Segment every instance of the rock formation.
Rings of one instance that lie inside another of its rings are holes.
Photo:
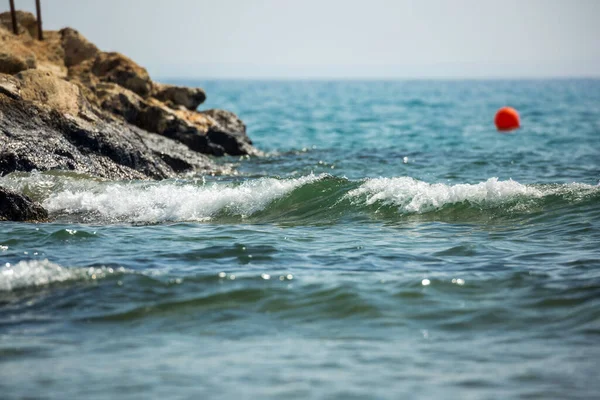
[[[152,81],[146,70],[127,57],[118,53],[101,51],[74,29],[64,28],[57,32],[52,31],[44,32],[45,40],[41,42],[34,39],[36,32],[35,16],[20,11],[17,15],[20,35],[14,35],[9,31],[11,27],[8,13],[0,14],[0,103],[0,135],[4,136],[0,149],[0,159],[26,159],[26,153],[20,154],[15,153],[17,138],[27,144],[29,139],[36,146],[27,146],[31,152],[51,150],[49,146],[33,140],[43,130],[49,139],[49,132],[70,136],[63,123],[56,125],[58,120],[68,120],[71,126],[77,126],[80,131],[97,132],[114,137],[116,147],[118,138],[141,143],[130,138],[157,134],[164,137],[151,141],[179,151],[187,160],[176,165],[189,165],[191,171],[207,171],[215,167],[211,161],[202,155],[235,155],[258,154],[247,135],[245,125],[233,114],[223,110],[195,111],[207,97],[202,89],[161,84]],[[135,177],[160,178],[171,176],[181,170],[157,172],[138,163],[123,163],[113,159],[119,166],[111,169],[132,168],[136,173],[130,171],[121,178]],[[58,168],[79,170],[84,167],[78,163],[54,162],[43,166],[39,161],[48,158],[40,156],[31,168],[44,170]],[[132,154],[146,154],[149,150],[130,144],[132,160],[137,158]],[[104,156],[92,148],[87,148],[86,158]],[[100,169],[97,175],[115,178],[115,174]],[[32,122],[19,117],[28,113],[37,116]],[[158,164],[162,160],[147,156]],[[12,168],[26,168],[19,164]],[[0,168],[0,173],[11,172]],[[182,151],[181,143],[188,149]],[[177,154],[171,154],[168,158],[174,158]]]
[[[48,220],[48,214],[46,210],[26,196],[0,187],[0,221],[21,221],[42,222]]]
[[[44,31],[44,41],[38,41],[36,19],[31,13],[17,12],[19,35],[13,35],[9,12],[0,14],[0,175],[21,171],[69,170],[110,179],[160,179],[173,177],[183,173],[228,173],[228,168],[218,166],[208,156],[259,154],[246,134],[246,126],[233,113],[222,110],[196,111],[197,107],[206,100],[206,94],[202,89],[162,84],[152,81],[146,70],[121,53],[101,51],[74,29],[66,28],[59,31]],[[45,219],[35,217],[24,219]]]
[[[100,51],[97,47],[81,35],[75,30],[71,28],[64,28],[59,31],[61,39],[61,43],[64,53],[64,63],[67,68],[80,63],[86,60],[95,58]]]
[[[69,170],[111,179],[160,179],[172,177],[183,172],[210,173],[221,172],[209,158],[196,152],[177,142],[130,125],[108,114],[97,114],[97,110],[86,101],[78,86],[46,72],[35,70],[26,70],[14,76],[0,75],[0,170],[4,174],[17,171],[48,170],[54,169]]]

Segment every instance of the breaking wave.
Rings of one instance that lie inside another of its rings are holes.
[[[416,215],[428,215],[433,219],[452,213],[465,216],[484,213],[499,214],[525,213],[549,207],[576,204],[600,198],[600,187],[578,183],[562,184],[527,185],[511,180],[502,181],[495,177],[476,184],[457,184],[429,183],[409,177],[376,178],[354,181],[325,174],[282,179],[274,178],[261,178],[240,183],[230,182],[165,181],[159,182],[110,182],[42,174],[33,175],[1,178],[2,184],[22,191],[41,201],[54,217],[89,222],[159,223],[192,221],[201,222],[211,221],[260,223],[265,222],[280,222],[315,223],[334,220],[343,216],[372,215],[394,218]]]
[[[543,197],[545,193],[541,189],[521,184],[512,180],[500,181],[496,178],[491,178],[484,182],[476,184],[464,184],[448,185],[439,183],[433,184],[406,177],[390,178],[369,179],[358,188],[349,192],[348,197],[363,200],[366,205],[376,204],[397,206],[399,211],[405,213],[421,213],[433,211],[448,205],[467,202],[472,205],[488,207],[519,199],[534,199]]]

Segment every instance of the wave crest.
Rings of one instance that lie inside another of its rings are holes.
[[[484,182],[476,184],[464,184],[448,185],[439,183],[432,184],[407,177],[383,178],[369,179],[359,187],[351,191],[346,195],[352,200],[364,199],[366,205],[372,205],[376,203],[391,206],[395,206],[403,213],[422,213],[437,210],[447,205],[466,202],[480,206],[491,206],[498,205],[517,198],[540,198],[544,196],[544,192],[537,188],[524,185],[512,180],[500,181],[496,178],[491,178]]]
[[[51,194],[42,204],[53,214],[93,214],[103,219],[141,223],[152,223],[170,221],[207,221],[220,214],[235,215],[244,218],[264,209],[271,202],[286,195],[298,187],[317,181],[324,176],[309,175],[300,178],[284,180],[269,178],[264,178],[235,185],[214,184],[199,186],[192,184],[180,185],[172,182],[165,184],[158,183],[148,184],[117,183],[78,190],[66,190]]]
[[[101,279],[112,274],[126,272],[123,268],[115,269],[108,267],[67,268],[46,260],[35,260],[21,261],[14,265],[7,263],[0,269],[0,291],[11,291],[16,289],[20,289],[44,286],[56,283],[75,280],[92,280]]]
[[[0,178],[0,183],[31,195],[45,206],[55,218],[88,222],[112,223],[117,222],[147,224],[171,222],[206,221],[228,222],[313,224],[334,223],[345,216],[362,218],[366,215],[395,221],[406,216],[425,214],[427,219],[469,220],[473,218],[510,216],[557,207],[580,206],[600,198],[600,187],[580,183],[560,184],[524,184],[511,180],[502,181],[495,177],[475,184],[457,184],[429,183],[409,177],[371,178],[357,181],[325,174],[304,176],[297,178],[264,178],[247,180],[242,183],[222,182],[205,183],[192,180],[149,182],[112,182],[37,173]]]

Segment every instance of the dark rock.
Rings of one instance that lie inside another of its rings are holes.
[[[246,133],[246,126],[234,113],[224,110],[214,109],[201,112],[204,115],[208,116],[215,121],[207,133],[208,138],[210,142],[222,148],[224,153],[231,155],[256,155],[261,154],[252,146],[252,142]]]
[[[159,103],[149,103],[139,96],[131,91],[114,84],[98,84],[96,94],[102,109],[123,118],[125,121],[149,132],[157,133],[180,142],[197,152],[208,154],[216,154],[210,150],[207,137],[192,124],[177,116],[174,111]]]
[[[104,110],[112,114],[120,116],[126,121],[133,124],[137,121],[140,114],[146,105],[143,99],[135,93],[116,84],[110,83],[99,83],[96,87],[95,94],[99,106]]]
[[[146,130],[159,133],[161,135],[177,141],[184,144],[190,149],[196,152],[218,156],[222,156],[225,154],[222,148],[216,145],[210,141],[205,133],[201,131],[194,125],[174,114],[165,107],[155,104],[151,104],[142,110],[137,120],[132,123]]]
[[[208,173],[232,173],[231,169],[225,165],[218,168],[211,162],[209,162],[206,156],[190,149],[189,147],[183,144],[156,134],[149,134],[143,131],[145,133],[139,137],[145,145],[157,156],[177,173],[194,171]]]
[[[151,93],[152,87],[152,82],[145,68],[140,66],[127,57],[119,53],[113,52],[100,52],[96,57],[91,71],[102,81],[115,83],[125,88],[130,90],[143,97],[147,96]]]
[[[256,154],[254,149],[250,143],[246,142],[247,136],[229,132],[221,130],[218,126],[211,127],[206,135],[209,142],[213,147],[218,149],[218,155],[226,154],[235,156],[242,155],[252,155]]]
[[[154,83],[153,97],[168,104],[173,108],[178,109],[178,106],[182,106],[189,110],[193,111],[206,100],[206,94],[203,89],[169,85]]]
[[[29,197],[4,188],[0,187],[0,221],[23,221],[42,222],[48,220],[48,212],[38,204],[32,201]]]
[[[157,133],[184,144],[192,150],[200,153],[221,156],[226,154],[233,155],[258,154],[257,150],[253,148],[245,132],[245,125],[232,113],[222,110],[211,110],[201,113],[186,111],[181,113],[171,109],[156,101],[147,101],[136,94],[115,84],[106,83],[97,85],[96,92],[100,105],[104,110],[121,117],[129,123],[150,132]],[[220,121],[223,125],[216,122]]]
[[[208,116],[214,120],[218,124],[222,130],[233,133],[246,134],[246,127],[244,123],[232,112],[224,110],[218,109],[211,109],[209,110],[201,111],[201,114]]]
[[[149,133],[116,120],[108,120],[95,116],[95,120],[89,121],[79,117],[66,115],[54,109],[48,109],[30,102],[0,94],[0,175],[16,171],[49,170],[53,169],[70,170],[112,179],[159,179],[173,177],[180,172],[219,172],[218,168],[205,156],[190,151],[184,146],[164,137]]]

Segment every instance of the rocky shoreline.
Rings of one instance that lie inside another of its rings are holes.
[[[130,179],[162,179],[175,177],[185,173],[202,174],[217,174],[231,172],[213,162],[211,156],[260,154],[246,134],[246,126],[234,113],[223,110],[196,111],[197,107],[205,101],[207,95],[202,89],[168,85],[152,81],[145,69],[120,53],[101,51],[74,29],[66,28],[56,31],[44,31],[44,41],[37,41],[37,22],[32,14],[19,11],[17,15],[19,35],[13,35],[9,12],[0,14],[0,176],[19,171],[67,170],[113,180]],[[0,220],[45,220],[48,216],[40,213],[33,202],[17,193],[2,189],[0,201]]]

